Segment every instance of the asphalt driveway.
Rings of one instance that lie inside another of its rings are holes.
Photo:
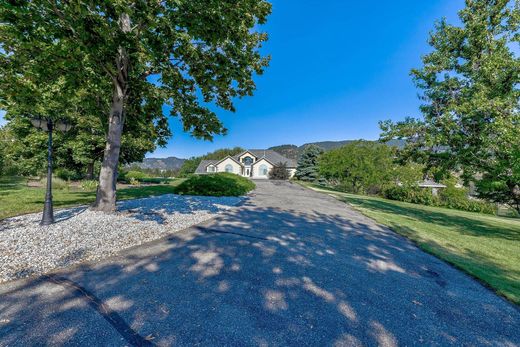
[[[418,249],[406,240],[357,213],[333,198],[292,184],[260,181],[257,189],[243,206],[203,225],[174,234],[167,239],[131,249],[119,256],[96,264],[88,264],[45,277],[11,282],[0,286],[0,346],[59,345],[119,346],[132,345],[324,346],[469,345],[520,346],[520,310],[494,294],[469,277]]]

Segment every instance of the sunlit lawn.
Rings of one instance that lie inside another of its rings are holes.
[[[398,233],[412,240],[422,249],[452,264],[480,280],[516,304],[520,304],[520,219],[507,218],[488,215],[413,204],[394,201],[381,198],[355,195],[320,189],[314,186],[313,189],[328,193],[347,203],[367,216],[389,227]]]
[[[27,179],[14,177],[2,177],[0,180],[0,219],[27,213],[42,211],[45,194],[45,188],[41,187],[27,187]],[[55,208],[59,208],[66,207],[91,204],[95,199],[95,190],[87,191],[74,187],[66,189],[57,189],[53,190],[53,200]],[[147,185],[132,187],[127,187],[118,189],[117,196],[119,200],[132,199],[172,193],[175,186],[181,183],[183,179],[175,179],[170,184],[154,185]]]

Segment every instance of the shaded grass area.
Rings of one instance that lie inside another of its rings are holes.
[[[27,179],[18,177],[0,177],[0,219],[23,214],[42,211],[45,195],[45,188],[41,187],[31,187],[27,186]],[[57,189],[53,190],[53,202],[55,208],[59,208],[90,204],[94,202],[96,193],[95,190],[83,190],[80,188],[71,187],[67,189]],[[175,179],[168,184],[158,185],[127,187],[118,189],[117,194],[118,200],[127,200],[174,193],[175,186],[183,182],[183,179]]]
[[[321,189],[305,184],[316,190],[328,193],[347,203],[365,215],[390,228],[400,234],[412,240],[422,249],[450,263],[486,284],[498,293],[516,304],[520,304],[520,220],[462,211],[413,204],[373,197],[356,195]]]

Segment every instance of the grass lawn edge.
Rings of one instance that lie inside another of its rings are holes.
[[[477,276],[468,271],[457,263],[446,258],[440,248],[430,247],[427,243],[423,243],[407,236],[403,229],[398,226],[390,226],[377,220],[373,217],[363,211],[363,209],[349,202],[344,200],[341,194],[348,194],[345,193],[318,187],[316,187],[312,184],[307,182],[295,181],[295,183],[319,193],[326,194],[335,198],[339,201],[344,203],[359,213],[368,218],[369,218],[379,225],[388,229],[400,236],[405,238],[421,250],[433,256],[456,269],[462,272],[478,282],[482,286],[491,291],[504,300],[518,308],[520,307],[520,298],[516,296],[512,296],[496,288],[490,283],[484,279]],[[461,211],[459,212],[479,214],[474,212]],[[441,210],[446,208],[437,207]],[[366,198],[370,198],[370,196],[366,196]],[[409,204],[413,206],[414,204]]]
[[[117,189],[117,202],[122,201],[142,199],[171,194],[176,194],[174,191],[175,186],[183,182],[186,179],[180,178],[169,184],[159,184],[136,186],[120,188]],[[79,190],[71,192],[64,189],[64,192],[72,194],[76,193],[89,194],[93,196],[81,200],[81,202],[62,203],[54,196],[54,212],[72,208],[85,207],[89,207],[94,203],[96,190]],[[43,202],[32,207],[32,206],[23,211],[18,212],[8,213],[4,216],[0,216],[0,222],[7,219],[43,212]],[[44,191],[40,191],[41,198],[43,201],[44,195]],[[41,190],[44,188],[38,188]]]

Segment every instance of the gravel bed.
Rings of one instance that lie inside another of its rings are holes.
[[[57,268],[64,267],[83,261],[100,259],[116,254],[121,250],[160,238],[170,233],[176,232],[209,219],[220,213],[236,206],[243,199],[232,197],[205,197],[183,196],[170,194],[155,197],[118,202],[118,212],[113,214],[91,211],[84,207],[72,208],[55,212],[56,223],[50,226],[40,226],[41,213],[31,214],[10,218],[0,221],[0,283],[17,278],[44,273]]]

